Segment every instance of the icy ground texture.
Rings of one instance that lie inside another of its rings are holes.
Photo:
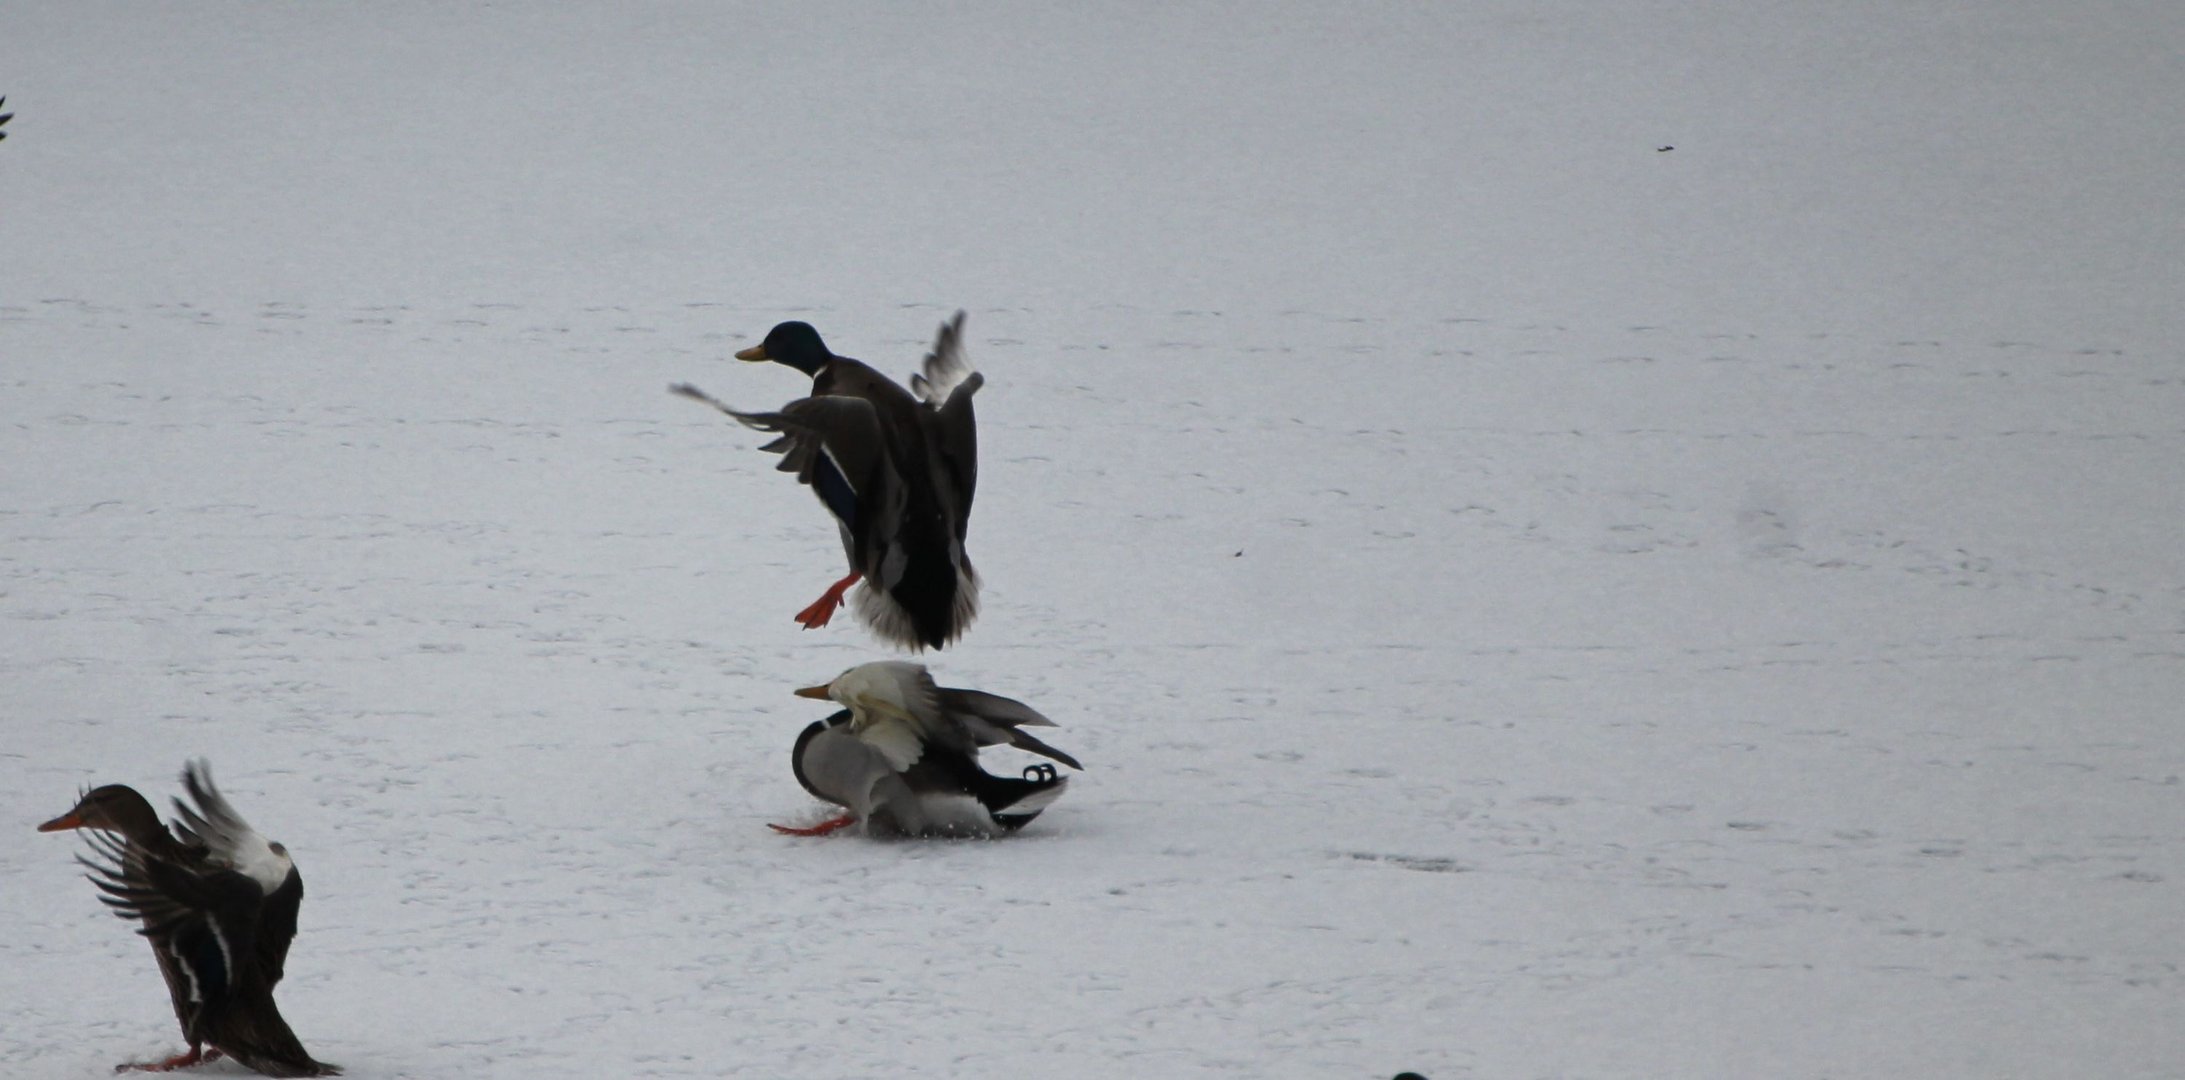
[[[185,756],[207,754],[238,807],[294,850],[311,890],[281,1003],[312,1051],[362,1077],[1388,1077],[2160,1077],[2185,1069],[2185,750],[2176,712],[2185,695],[2185,320],[2176,309],[2179,17],[2167,7],[1634,5],[1546,13],[1528,2],[1433,14],[1199,6],[1119,17],[1030,5],[924,13],[908,6],[593,9],[46,6],[10,14],[0,53],[12,131],[0,157],[0,660],[11,713],[0,776],[17,828],[0,828],[0,1058],[9,1076],[89,1078],[179,1045],[148,956],[72,871],[70,842],[30,831],[90,782],[127,781],[163,797]],[[821,814],[788,774],[787,746],[818,708],[787,693],[882,653],[852,622],[806,634],[788,619],[841,571],[832,526],[741,429],[664,391],[679,379],[758,407],[799,392],[794,373],[723,360],[786,316],[899,375],[958,304],[980,367],[983,471],[970,548],[988,582],[984,615],[937,673],[1035,704],[1089,769],[1025,835],[994,844],[784,840],[762,826]]]

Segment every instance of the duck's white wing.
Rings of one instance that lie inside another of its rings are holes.
[[[284,848],[267,840],[236,812],[213,784],[207,761],[197,760],[187,763],[182,779],[195,807],[177,799],[173,801],[179,816],[176,826],[184,840],[203,843],[213,864],[240,872],[258,884],[263,893],[271,894],[285,885],[294,867]]]
[[[189,761],[183,773],[183,783],[196,807],[174,800],[179,819],[174,825],[185,841],[204,843],[210,864],[240,873],[257,886],[262,902],[254,906],[256,923],[253,929],[258,962],[269,987],[279,982],[285,971],[285,959],[297,931],[300,906],[304,891],[301,879],[286,848],[261,836],[228,802],[214,784],[206,760]]]

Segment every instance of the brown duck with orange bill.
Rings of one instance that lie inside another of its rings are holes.
[[[145,796],[125,785],[105,785],[85,793],[71,810],[37,827],[42,832],[84,829],[94,857],[79,857],[104,902],[119,916],[141,922],[140,932],[150,943],[190,1050],[161,1062],[124,1064],[116,1070],[169,1071],[225,1055],[264,1075],[282,1077],[338,1076],[340,1068],[312,1059],[280,1014],[271,992],[281,979],[303,896],[302,880],[285,848],[260,836],[219,793],[204,761],[187,765],[182,780],[195,806],[174,800],[179,817],[170,832]]]

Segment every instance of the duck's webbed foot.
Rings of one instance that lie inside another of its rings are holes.
[[[820,598],[793,616],[805,629],[814,629],[827,625],[835,611],[842,603],[846,591],[863,577],[860,571],[853,571],[832,585]]]
[[[794,827],[771,823],[767,826],[778,833],[791,836],[817,836],[829,834],[857,823],[856,815],[846,814],[809,827]]]
[[[115,1073],[138,1072],[168,1072],[217,1060],[223,1055],[218,1048],[209,1048],[193,1045],[189,1051],[158,1062],[126,1063],[115,1066]]]

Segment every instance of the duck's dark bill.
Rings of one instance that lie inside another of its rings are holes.
[[[738,352],[734,355],[737,359],[747,361],[765,361],[770,359],[762,344]]]

